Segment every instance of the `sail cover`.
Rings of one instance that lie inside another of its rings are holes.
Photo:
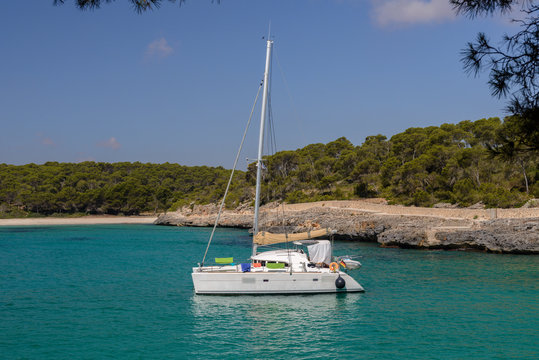
[[[275,234],[263,231],[256,234],[253,238],[253,243],[260,245],[267,245],[295,241],[305,240],[322,236],[331,235],[331,229],[321,229],[305,232],[300,233],[284,234]]]
[[[315,244],[307,246],[309,254],[310,261],[314,263],[323,263],[327,265],[331,264],[331,244],[329,240],[320,240]]]

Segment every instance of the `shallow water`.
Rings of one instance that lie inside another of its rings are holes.
[[[344,357],[355,359],[476,359],[539,358],[539,257],[462,252],[383,249],[374,244],[339,242],[335,244],[335,254],[361,254],[362,269],[349,272],[367,289],[361,294],[286,296],[194,296],[190,275],[191,267],[201,260],[210,230],[197,228],[157,227],[150,225],[96,225],[88,226],[0,227],[0,358],[13,359],[180,358],[251,359],[322,359]],[[245,260],[250,255],[250,236],[243,230],[225,229],[219,231],[210,250],[209,258],[231,256]]]

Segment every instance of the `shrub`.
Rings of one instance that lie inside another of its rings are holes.
[[[417,190],[413,195],[413,205],[418,206],[431,206],[432,204],[432,197],[426,191],[422,190]]]

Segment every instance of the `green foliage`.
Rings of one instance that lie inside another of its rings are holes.
[[[472,180],[468,178],[462,178],[457,181],[453,187],[452,198],[453,202],[461,204],[463,206],[469,206],[477,202],[478,202],[478,196],[474,185]]]
[[[438,202],[449,202],[467,206],[480,202],[491,207],[501,207],[518,206],[537,190],[539,157],[536,153],[506,157],[494,156],[490,149],[498,144],[499,134],[505,123],[496,118],[464,121],[457,124],[444,124],[439,127],[410,128],[388,140],[384,135],[368,136],[362,145],[354,147],[346,138],[340,138],[327,144],[313,144],[294,151],[285,151],[267,157],[263,188],[272,194],[263,201],[286,201],[291,203],[322,200],[383,196],[393,203],[421,206],[430,206]],[[246,175],[247,179],[254,179],[255,167],[250,165]]]
[[[127,0],[132,6],[137,13],[141,14],[149,10],[157,9],[161,6],[164,1],[162,0]],[[93,10],[101,8],[103,4],[112,2],[114,0],[75,0],[75,6],[82,10]],[[53,5],[63,5],[67,0],[53,0]],[[184,0],[167,0],[170,2],[175,2],[177,1],[180,5],[186,1]]]
[[[289,203],[299,203],[306,202],[309,200],[309,196],[306,194],[301,190],[296,190],[287,195],[287,196],[285,200]]]
[[[418,206],[429,206],[432,202],[432,197],[426,191],[422,190],[417,190],[413,195],[411,200],[412,200],[413,205]]]
[[[510,191],[506,189],[495,184],[489,183],[485,183],[480,186],[479,191],[480,197],[482,202],[488,207],[494,208],[495,207],[501,207],[501,208],[514,206],[515,205],[520,205],[524,202],[524,198],[523,194],[517,191]]]
[[[501,98],[509,98],[507,109],[510,114],[514,115],[512,121],[506,121],[500,130],[498,142],[495,150],[504,153],[519,153],[531,151],[539,152],[539,83],[537,79],[539,63],[538,49],[539,45],[539,6],[535,1],[499,0],[449,0],[457,12],[473,17],[483,15],[490,15],[497,12],[504,13],[520,14],[512,21],[518,25],[519,31],[511,35],[505,34],[500,42],[493,42],[483,33],[479,33],[474,42],[468,42],[466,48],[462,50],[464,68],[467,72],[475,75],[484,70],[489,70],[489,85],[492,95]]]
[[[356,185],[354,189],[354,194],[359,197],[363,198],[367,198],[372,197],[372,192],[369,188],[368,184],[365,182],[361,182],[357,184]]]
[[[466,206],[481,202],[490,207],[504,207],[519,206],[532,196],[539,197],[539,156],[536,152],[518,153],[494,156],[490,149],[495,148],[504,124],[497,117],[424,128],[411,128],[388,139],[384,135],[369,136],[361,146],[353,146],[345,137],[326,144],[312,144],[294,151],[282,151],[265,158],[262,180],[262,202],[281,201],[293,203],[326,200],[384,196],[392,203],[421,206],[430,206],[438,202],[448,202]],[[82,162],[77,164],[50,162],[41,165],[30,164],[21,166],[0,164],[0,216],[5,217],[32,214],[43,215],[58,214],[139,214],[143,212],[161,212],[195,204],[218,203],[222,198],[231,171],[220,167],[188,167],[175,164],[109,163]],[[232,182],[226,204],[229,209],[253,200],[256,166],[250,164],[246,173],[239,171]]]
[[[193,202],[202,203],[217,202],[222,196],[231,171],[221,167],[213,168],[204,166],[196,167],[181,166],[176,164],[108,163],[85,162],[76,164],[49,162],[42,165],[31,164],[19,166],[0,164],[0,217],[21,216],[27,214],[55,215],[80,213],[95,214],[122,214],[131,215],[146,212],[160,212]],[[227,202],[228,206],[236,206],[250,197],[250,193],[246,189],[243,172],[238,172],[235,183],[231,190],[231,196]]]
[[[539,198],[539,181],[538,181],[531,187],[530,194],[535,198]]]

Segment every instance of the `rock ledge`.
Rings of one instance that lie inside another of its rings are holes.
[[[329,227],[337,231],[336,238],[343,240],[378,242],[385,247],[436,249],[457,249],[476,250],[500,253],[529,254],[539,254],[539,209],[525,215],[537,215],[529,217],[494,219],[489,220],[427,215],[400,215],[346,206],[332,206],[338,202],[324,202],[302,207],[286,206],[286,208],[273,204],[261,208],[260,224],[262,228],[270,229],[274,232],[299,232],[309,229]],[[213,226],[217,215],[218,206],[212,205],[183,208],[176,212],[161,215],[154,223],[160,225],[187,226]],[[224,211],[219,222],[220,227],[252,228],[252,208],[244,206],[233,211]]]

